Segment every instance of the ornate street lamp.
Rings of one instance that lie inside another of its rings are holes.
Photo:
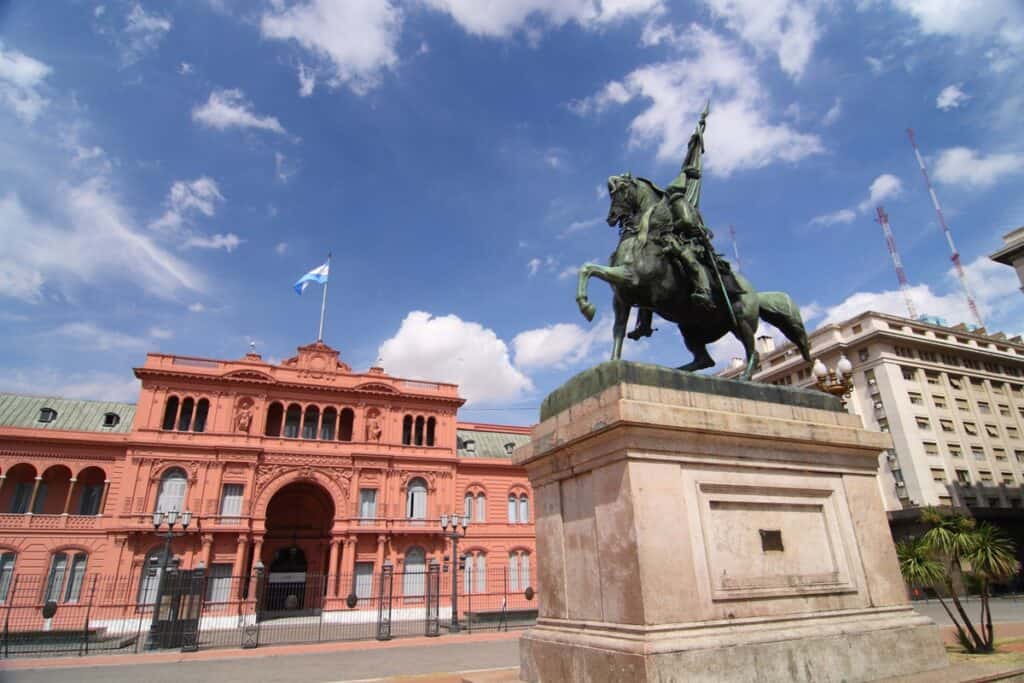
[[[458,578],[459,558],[457,546],[458,540],[466,535],[470,521],[469,515],[450,515],[446,513],[441,515],[440,524],[444,536],[452,541],[452,556],[453,560],[452,567],[452,613],[450,629],[450,633],[456,633],[460,631],[460,626],[458,620]]]
[[[153,610],[153,616],[147,642],[146,649],[155,649],[160,641],[159,619],[161,604],[165,587],[165,580],[171,553],[171,543],[174,537],[186,533],[192,517],[192,512],[187,510],[182,513],[179,521],[179,513],[175,508],[166,512],[155,510],[152,519],[154,530],[165,539],[161,562],[160,572]],[[180,521],[181,532],[174,532],[174,525]],[[167,530],[161,533],[160,528],[166,523]]]
[[[841,355],[834,370],[829,370],[819,358],[815,360],[812,370],[815,380],[815,387],[840,399],[844,408],[847,406],[847,401],[853,386],[852,364],[845,355]]]

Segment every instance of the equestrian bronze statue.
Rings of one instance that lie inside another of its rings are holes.
[[[680,173],[664,190],[648,179],[625,174],[609,177],[608,186],[611,204],[606,222],[619,230],[619,242],[608,267],[586,262],[579,270],[577,304],[589,322],[597,311],[586,295],[591,276],[606,281],[612,286],[614,315],[612,361],[620,358],[631,308],[639,307],[636,328],[628,335],[632,340],[651,335],[653,313],[678,325],[693,360],[678,369],[695,372],[715,365],[706,347],[730,332],[742,342],[747,357],[741,379],[749,380],[758,366],[759,356],[754,343],[759,319],[774,325],[797,347],[804,359],[810,361],[808,341],[799,308],[785,292],[759,292],[712,247],[712,236],[699,212],[706,119],[709,112],[706,106],[687,149]]]

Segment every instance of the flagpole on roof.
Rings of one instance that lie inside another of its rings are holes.
[[[317,342],[323,342],[323,334],[327,292],[329,281],[329,277],[324,283],[318,333]],[[331,254],[329,251],[327,259],[328,271],[331,258]]]

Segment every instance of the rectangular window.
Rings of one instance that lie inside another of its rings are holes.
[[[963,484],[970,484],[970,474],[968,470],[958,469],[957,468],[956,473],[957,481]]]
[[[374,564],[371,562],[355,562],[354,590],[356,597],[362,600],[371,598],[373,589],[373,570]]]
[[[932,456],[938,456],[939,454],[938,444],[934,442],[923,442],[924,450],[927,455]]]
[[[1001,472],[1002,483],[1006,485],[1010,485],[1011,486],[1015,484],[1015,480],[1013,474],[1010,472]]]
[[[481,522],[486,521],[486,499],[484,494],[478,494],[476,498],[476,521]]]
[[[997,461],[1007,461],[1007,456],[1005,448],[995,447],[993,450],[993,455]]]
[[[1005,417],[1011,417],[1012,414],[1009,406],[1005,404],[999,404],[998,409],[999,415]]]
[[[906,347],[900,346],[896,345],[898,346],[894,346],[894,350],[897,356],[908,358],[913,358],[914,356],[913,350]]]
[[[925,372],[927,383],[931,385],[941,385],[940,377],[939,373],[930,371]]]
[[[1014,452],[1016,460],[1021,463],[1024,463],[1024,450],[1015,450]]]
[[[970,410],[969,405],[966,399],[957,398],[955,399],[957,410],[965,412],[969,412]]]
[[[0,603],[6,602],[9,588],[12,580],[16,557],[14,553],[5,553],[0,556]]]
[[[11,504],[10,512],[16,514],[23,514],[28,512],[28,506],[31,496],[32,490],[34,486],[34,481],[18,482],[15,487],[14,493]]]
[[[888,420],[884,418],[877,419],[879,430],[882,432],[889,432],[889,425]]]
[[[363,519],[374,519],[377,515],[377,489],[364,488],[360,490],[360,509],[359,516]]]
[[[978,405],[978,409],[981,414],[991,414],[991,409],[989,403],[985,402],[979,401],[977,405]]]
[[[984,380],[977,378],[971,378],[970,383],[972,390],[984,392]]]
[[[918,427],[923,430],[930,430],[931,428],[930,422],[928,418],[919,416],[915,417],[915,421]]]
[[[934,482],[938,483],[945,484],[947,480],[946,479],[945,471],[940,468],[931,468],[931,474]]]
[[[913,368],[903,367],[901,365],[901,372],[904,380],[909,381],[916,381],[916,372]]]
[[[997,426],[990,424],[986,424],[985,427],[986,434],[990,437],[995,438],[999,438],[999,432]]]
[[[963,390],[963,380],[962,376],[956,375],[949,375],[948,377],[949,383],[952,388],[956,390]]]
[[[100,506],[104,484],[83,485],[83,487],[78,507],[78,515],[98,515],[100,512],[99,508]]]
[[[932,398],[934,404],[936,408],[943,409],[947,408],[947,401],[945,396],[939,395],[933,395]]]
[[[916,392],[909,392],[908,395],[909,400],[912,405],[916,405],[918,406],[923,405],[923,399],[921,394]]]
[[[1008,438],[1013,439],[1019,439],[1019,432],[1016,427],[1006,426],[1006,430]]]
[[[524,589],[526,587],[520,588],[519,575],[519,554],[514,552],[509,554],[509,567],[508,572],[509,590],[513,592],[518,592]]]
[[[67,555],[64,553],[58,553],[52,557],[46,585],[45,597],[45,601],[59,601],[62,587],[67,566]]]
[[[972,454],[976,460],[984,460],[985,456],[984,447],[977,445],[972,445],[971,450]]]
[[[958,458],[962,457],[962,449],[960,445],[955,443],[946,444],[950,455],[950,456],[954,458]]]
[[[935,353],[921,350],[923,351],[919,351],[919,355],[920,359],[925,361],[934,363],[938,362],[938,358]]]
[[[86,555],[79,553],[73,557],[71,568],[64,596],[64,603],[77,603],[79,599],[84,578],[87,558]]]
[[[956,432],[953,421],[948,419],[939,419],[940,425],[943,432],[950,433]]]
[[[1001,382],[993,381],[990,386],[993,393],[1003,395],[1005,395],[1005,385]]]
[[[232,565],[228,563],[215,563],[210,565],[208,573],[207,588],[205,600],[209,603],[219,603],[228,602],[231,594],[232,572]]]
[[[230,519],[236,520],[241,516],[244,488],[244,484],[224,484],[222,490],[222,495],[220,509],[220,515],[223,521]]]
[[[975,423],[965,421],[963,424],[964,430],[968,435],[975,436],[978,434],[977,428]]]
[[[483,553],[476,555],[475,589],[477,593],[486,593],[486,557]]]
[[[982,470],[983,471],[979,471],[979,477],[982,484],[989,486],[993,483],[991,472]]]

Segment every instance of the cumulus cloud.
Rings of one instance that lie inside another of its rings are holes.
[[[902,191],[902,182],[896,175],[885,173],[876,177],[869,186],[868,196],[857,205],[856,209],[846,208],[827,214],[821,215],[811,219],[810,224],[816,226],[827,226],[841,224],[848,224],[854,221],[859,213],[865,213],[885,200],[899,196]]]
[[[4,253],[0,255],[0,295],[33,303],[42,300],[43,285],[51,285],[66,292],[82,285],[128,283],[160,298],[172,298],[183,291],[203,289],[203,278],[188,265],[163,249],[137,229],[129,212],[101,179],[93,179],[78,185],[61,185],[55,193],[48,220],[43,219],[25,206],[17,194],[9,193],[0,198],[0,242],[5,245]]]
[[[58,396],[68,398],[126,402],[135,402],[138,398],[140,382],[128,373],[120,374],[101,372],[70,372],[48,368],[32,368],[28,369],[7,369],[0,378],[0,391],[25,394]]]
[[[73,340],[77,349],[96,351],[123,350],[144,350],[148,345],[147,340],[141,337],[134,336],[103,328],[92,322],[71,322],[62,325],[52,331],[51,335]]]
[[[1024,155],[1010,152],[985,155],[980,154],[975,150],[965,147],[955,147],[941,151],[934,165],[934,178],[939,182],[949,184],[957,184],[980,188],[989,187],[1005,177],[1020,172],[1024,167]]]
[[[969,97],[961,88],[962,84],[953,84],[944,88],[937,97],[936,102],[937,108],[943,111],[947,111],[951,109],[957,108],[967,101]]]
[[[549,255],[544,257],[534,257],[527,262],[527,269],[530,277],[537,275],[542,269],[553,273],[558,268],[558,260],[552,256]]]
[[[857,216],[856,212],[850,209],[842,209],[835,212],[818,216],[814,218],[810,221],[811,225],[829,226],[839,224],[847,224],[853,222]]]
[[[777,57],[781,68],[790,78],[798,79],[802,76],[810,59],[815,45],[821,36],[822,30],[818,23],[817,13],[826,3],[821,0],[703,0],[714,15],[723,19],[727,27],[735,32],[753,47],[759,54],[772,53]]]
[[[147,13],[140,4],[134,3],[125,18],[124,30],[118,34],[123,41],[122,48],[122,60],[126,65],[134,63],[147,53],[157,48],[164,37],[172,29],[172,21],[166,17]]]
[[[584,28],[599,28],[624,19],[660,14],[663,10],[662,0],[503,0],[499,2],[481,2],[477,0],[425,0],[428,6],[448,14],[466,31],[474,35],[496,38],[506,37],[521,30],[536,32],[545,27],[556,28],[573,21]]]
[[[222,234],[218,233],[211,235],[192,235],[186,238],[183,244],[183,248],[223,249],[230,253],[243,242],[236,234],[232,233]]]
[[[300,95],[307,96],[313,92],[316,71],[322,71],[330,88],[345,85],[360,95],[377,85],[381,72],[398,64],[396,48],[401,31],[403,16],[401,9],[391,0],[381,0],[373,2],[336,2],[332,0],[306,0],[286,6],[284,2],[272,3],[271,9],[262,15],[260,25],[263,38],[295,42],[317,60],[318,66],[315,70],[299,64]]]
[[[168,208],[162,216],[150,224],[150,228],[178,240],[183,248],[225,249],[229,253],[241,244],[242,240],[234,233],[207,235],[196,232],[191,225],[193,219],[197,214],[209,218],[214,216],[218,205],[226,201],[215,180],[207,176],[203,176],[191,181],[180,180],[173,182],[166,201]]]
[[[52,71],[51,67],[17,50],[6,49],[0,41],[0,102],[22,120],[29,123],[33,123],[49,102],[40,92],[44,81]]]
[[[590,356],[596,341],[609,339],[611,332],[611,319],[603,317],[595,324],[586,329],[576,324],[561,323],[521,332],[514,337],[512,344],[514,350],[516,366],[522,368],[564,368],[583,361]]]
[[[395,335],[381,344],[377,352],[388,374],[415,379],[446,381],[458,384],[463,395],[471,405],[516,399],[533,388],[531,380],[511,364],[508,346],[493,331],[474,322],[464,321],[455,315],[435,316],[425,311],[413,311],[408,314]]]
[[[686,31],[686,39],[658,38],[672,41],[685,54],[684,58],[640,67],[620,81],[609,83],[591,97],[569,104],[572,109],[583,116],[637,99],[644,100],[648,107],[630,123],[630,143],[634,146],[655,145],[658,160],[678,162],[682,157],[705,99],[714,95],[706,136],[708,169],[716,175],[727,176],[737,171],[761,168],[780,161],[795,162],[825,150],[817,135],[800,133],[783,123],[773,123],[766,118],[767,97],[754,66],[733,43],[695,23]]]
[[[268,131],[279,134],[287,133],[277,118],[272,116],[262,116],[253,112],[253,106],[239,89],[213,90],[206,102],[193,108],[192,113],[192,120],[202,125],[218,130],[226,130],[230,128],[251,128]]]
[[[194,302],[191,304],[189,304],[188,309],[190,312],[197,313],[205,312],[206,308],[201,302]]]
[[[840,98],[836,97],[833,104],[826,113],[822,120],[823,125],[829,126],[837,122],[841,115],[841,102]]]
[[[998,48],[990,49],[986,54],[993,69],[998,71],[1017,61],[1024,52],[1024,6],[1017,0],[946,0],[939,2],[932,0],[892,0],[893,6],[916,20],[922,32],[929,35],[949,36],[968,41],[986,44],[996,43]]]

